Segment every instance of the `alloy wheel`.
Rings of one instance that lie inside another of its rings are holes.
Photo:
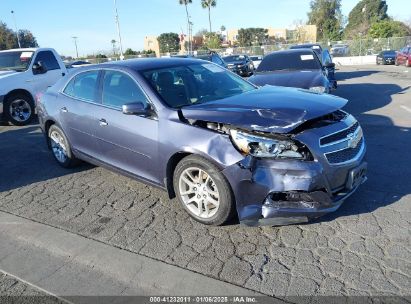
[[[56,159],[61,163],[67,162],[66,161],[68,157],[67,154],[67,149],[65,144],[64,139],[57,131],[52,131],[50,135],[50,142],[53,153]]]
[[[184,204],[191,213],[196,216],[204,219],[208,219],[214,216],[217,212],[219,207],[220,201],[219,193],[215,183],[207,172],[197,167],[189,167],[183,171],[179,178],[179,193]]]
[[[22,99],[16,99],[11,102],[9,106],[9,111],[10,115],[15,121],[20,122],[25,122],[30,119],[32,112],[30,104],[26,100]]]

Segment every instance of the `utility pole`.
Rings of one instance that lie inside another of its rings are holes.
[[[119,40],[120,52],[120,59],[122,60],[124,59],[122,43],[120,27],[118,12],[117,7],[116,0],[114,0],[115,16],[115,20],[117,28]]]
[[[78,52],[77,39],[79,38],[77,36],[73,36],[72,38],[74,42],[76,51],[76,59],[79,57]]]
[[[19,34],[16,21],[15,15],[13,9],[11,12],[14,22],[16,34],[17,39],[19,48],[21,48],[20,37],[19,39]]]

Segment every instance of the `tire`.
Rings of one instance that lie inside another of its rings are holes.
[[[6,120],[14,125],[19,126],[24,126],[29,124],[33,119],[35,115],[35,108],[34,103],[32,99],[28,94],[22,93],[14,93],[6,98],[4,105],[4,113]]]
[[[52,125],[48,131],[48,143],[51,150],[54,158],[61,167],[67,168],[71,168],[77,166],[80,162],[73,154],[69,143],[63,131],[56,125]]]
[[[173,177],[173,183],[175,192],[178,199],[189,215],[197,221],[204,224],[218,226],[223,224],[233,217],[235,209],[235,200],[230,186],[227,180],[216,166],[205,159],[196,155],[191,155],[182,159],[176,166]],[[213,203],[218,202],[218,207]]]
[[[399,66],[397,59],[395,59],[395,66]]]
[[[407,59],[405,65],[406,67],[410,67],[411,65],[410,66],[410,61],[411,60]]]

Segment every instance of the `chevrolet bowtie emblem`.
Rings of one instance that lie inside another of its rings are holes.
[[[347,144],[349,148],[353,148],[357,147],[358,144],[361,140],[363,135],[362,130],[363,129],[359,128],[353,133],[351,133],[347,135],[347,139],[348,138]]]

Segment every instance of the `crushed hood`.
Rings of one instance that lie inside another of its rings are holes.
[[[186,119],[197,120],[227,124],[243,129],[266,132],[281,133],[288,133],[298,126],[307,121],[333,112],[341,108],[347,103],[346,99],[326,94],[318,94],[299,89],[269,86],[266,86],[259,89],[220,100],[209,102],[202,104],[188,106],[181,109],[182,114]]]
[[[282,86],[287,87],[294,87],[308,89],[314,86],[320,86],[324,85],[325,77],[320,70],[308,70],[306,71],[282,71],[262,73],[258,73],[249,78],[249,81],[259,86],[270,85]]]

